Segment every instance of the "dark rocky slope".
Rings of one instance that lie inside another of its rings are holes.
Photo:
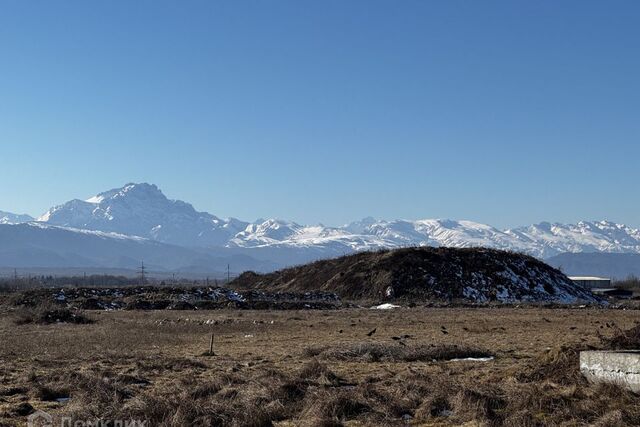
[[[355,299],[403,299],[445,301],[487,302],[491,301],[512,302],[528,301],[539,302],[573,303],[578,301],[593,302],[599,301],[590,292],[574,284],[563,273],[532,257],[523,254],[483,248],[469,248],[465,249],[424,247],[359,253],[334,259],[323,260],[262,275],[247,271],[232,282],[232,286],[242,289],[263,289],[271,291],[292,291],[301,292],[315,290],[334,292],[344,298]]]

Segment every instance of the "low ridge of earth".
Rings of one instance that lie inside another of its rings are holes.
[[[245,272],[230,284],[240,289],[262,289],[272,291],[302,292],[312,290],[318,290],[337,293],[341,298],[356,299],[410,299],[416,301],[456,301],[483,303],[494,301],[505,302],[551,302],[555,303],[598,302],[598,298],[589,291],[575,284],[560,271],[531,256],[512,252],[483,248],[442,248],[422,247],[359,253],[338,258],[319,261],[266,274]]]

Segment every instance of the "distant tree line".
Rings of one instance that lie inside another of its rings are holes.
[[[617,288],[623,289],[636,290],[640,290],[640,278],[634,275],[631,275],[625,279],[621,280],[617,280],[613,282],[613,286]]]

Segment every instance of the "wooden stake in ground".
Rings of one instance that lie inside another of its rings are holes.
[[[210,340],[210,346],[209,355],[213,356],[214,354],[213,348],[214,342],[214,335],[212,332]]]

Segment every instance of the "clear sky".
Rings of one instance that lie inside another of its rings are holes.
[[[375,1],[371,0],[301,1],[37,1],[1,0],[0,5],[0,210],[38,215],[53,205],[133,182],[154,182],[170,197],[192,202],[197,209],[248,220],[267,216],[334,226],[369,215],[381,218],[436,218],[469,219],[503,227],[539,222],[605,218],[640,227],[640,1],[474,1]]]

